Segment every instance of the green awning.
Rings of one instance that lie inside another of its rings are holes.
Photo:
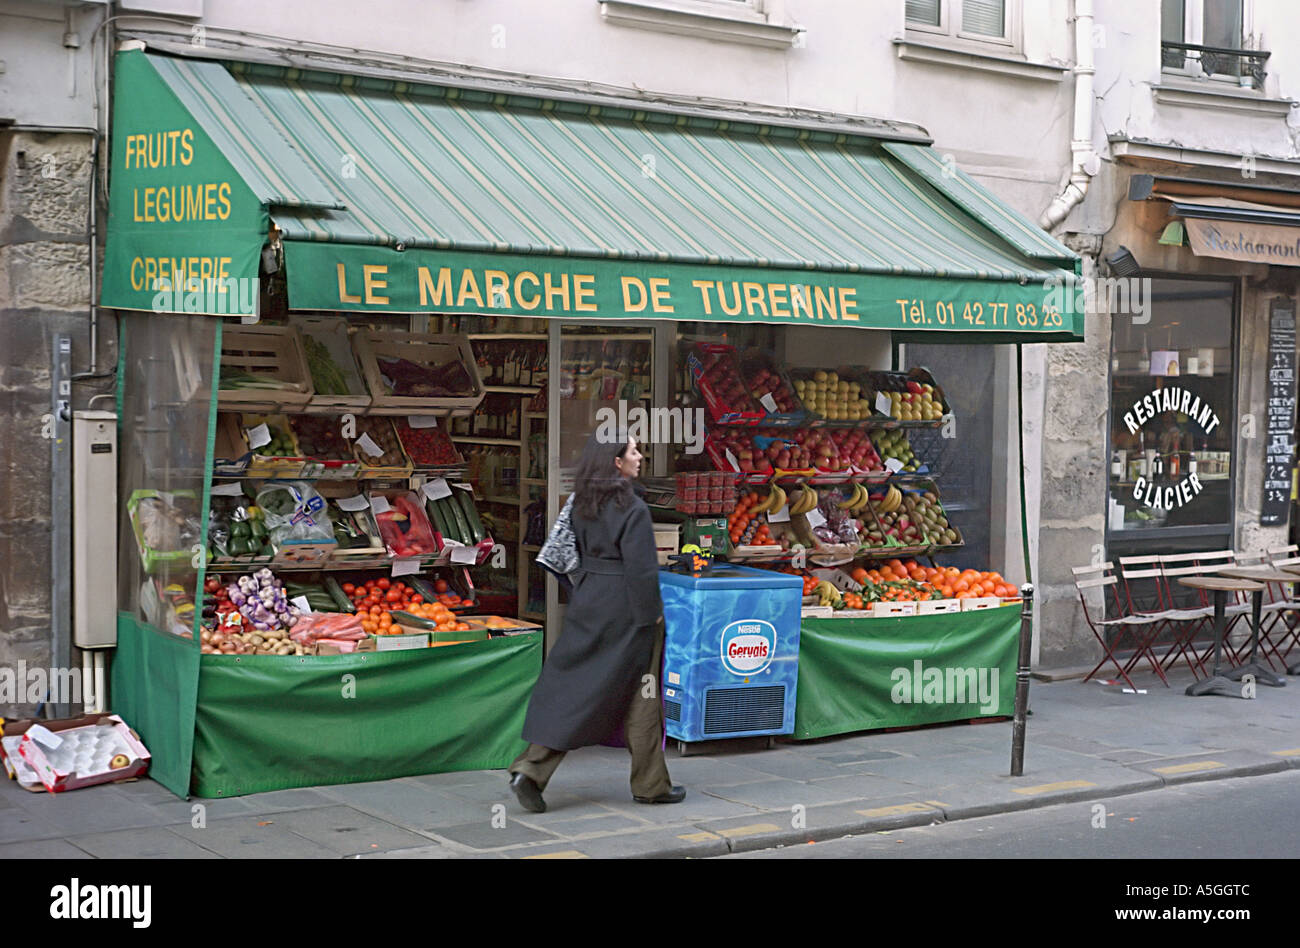
[[[1068,305],[1077,257],[927,148],[791,127],[724,122],[676,114],[241,64],[225,65],[126,52],[118,60],[144,60],[258,198],[283,237],[290,306],[298,309],[391,312],[492,312],[515,315],[844,324],[870,328],[980,332],[1004,342],[1010,333],[1037,340],[1082,338],[1082,313]],[[105,275],[105,305],[122,305],[114,279]],[[118,101],[130,94],[119,78]]]

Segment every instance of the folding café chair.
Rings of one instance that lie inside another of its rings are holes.
[[[1283,596],[1265,604],[1265,610],[1274,605],[1278,606],[1268,627],[1264,628],[1261,619],[1260,648],[1272,668],[1272,662],[1267,657],[1270,650],[1284,668],[1291,649],[1300,642],[1300,618],[1295,614],[1300,612],[1300,599]],[[1267,550],[1270,565],[1277,569],[1300,567],[1300,547],[1291,545],[1281,548]],[[1273,634],[1278,634],[1278,641],[1273,641]],[[1300,584],[1300,572],[1296,581]]]
[[[1154,555],[1119,557],[1120,574],[1123,581],[1129,614],[1149,618],[1154,624],[1151,636],[1152,651],[1154,655],[1154,643],[1165,628],[1176,629],[1174,641],[1168,648],[1157,672],[1168,684],[1163,671],[1172,665],[1181,652],[1187,659],[1186,644],[1204,622],[1207,615],[1212,617],[1213,611],[1175,609],[1172,594],[1164,580],[1159,556]],[[1135,591],[1135,587],[1149,583],[1153,592],[1143,595]],[[1193,666],[1193,675],[1198,674]]]
[[[1153,635],[1151,628],[1157,621],[1147,616],[1127,614],[1118,592],[1118,579],[1113,573],[1113,563],[1107,562],[1097,566],[1075,567],[1072,571],[1086,621],[1105,653],[1103,659],[1082,680],[1087,681],[1109,661],[1132,690],[1137,691],[1128,673],[1145,655],[1148,659],[1153,670],[1169,685],[1159,667],[1159,661],[1149,648]],[[1116,609],[1120,616],[1113,619],[1093,618],[1087,603],[1086,589],[1110,586]],[[1134,653],[1122,666],[1116,654],[1124,647],[1126,637],[1133,638]],[[1109,644],[1104,633],[1108,630],[1115,630],[1114,640]],[[1146,634],[1139,632],[1144,627],[1148,628]]]

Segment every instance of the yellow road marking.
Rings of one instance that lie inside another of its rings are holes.
[[[934,808],[926,803],[915,802],[855,811],[860,815],[868,817],[879,817],[921,812],[929,812]]]
[[[721,835],[732,838],[758,834],[758,833],[779,831],[780,827],[774,824],[768,823],[762,823],[731,829],[721,829],[718,831]]]
[[[1300,748],[1272,752],[1274,755],[1287,757],[1300,756]]]
[[[1195,762],[1153,769],[1155,773],[1170,774],[1177,774],[1204,771],[1216,769],[1226,766],[1220,762],[1210,761]]]
[[[569,858],[591,858],[578,850],[567,850],[521,857],[527,859]]]
[[[678,838],[686,841],[695,842],[701,842],[719,838],[716,834],[705,831],[687,834],[679,834]]]
[[[1015,793],[1026,795],[1034,795],[1047,792],[1097,786],[1092,782],[1081,780],[1063,781],[1029,787],[1013,789]]]
[[[938,807],[945,807],[949,805],[940,801],[933,800],[925,801],[925,802],[933,806]]]

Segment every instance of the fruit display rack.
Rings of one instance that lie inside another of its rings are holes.
[[[767,485],[743,485],[728,520],[733,545],[728,559],[741,562],[785,561],[804,555],[823,565],[837,565],[859,559],[925,556],[962,547],[964,539],[947,517],[934,482],[921,482],[915,487],[891,483],[870,485],[857,481],[830,486],[817,486],[806,480],[786,489],[778,479]],[[751,543],[756,536],[765,542]]]

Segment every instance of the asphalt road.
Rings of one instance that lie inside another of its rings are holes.
[[[718,857],[731,859],[942,858],[1119,859],[1300,858],[1300,769],[1275,774],[1186,784],[1100,801],[1076,803],[817,843]]]

